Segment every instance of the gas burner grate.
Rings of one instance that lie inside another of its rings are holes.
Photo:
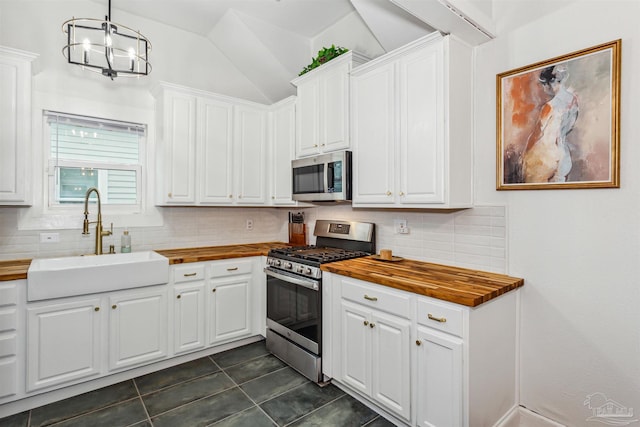
[[[331,262],[365,256],[369,255],[369,253],[362,251],[328,247],[305,246],[303,247],[279,248],[271,251],[269,256],[276,256],[280,255],[292,259],[297,259],[319,263]]]

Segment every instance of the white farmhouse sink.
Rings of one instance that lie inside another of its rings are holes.
[[[77,256],[42,259],[34,259],[29,268],[27,278],[27,300],[32,301],[112,291],[167,283],[169,276],[168,259],[152,251],[145,251],[122,254],[114,254],[95,256]]]

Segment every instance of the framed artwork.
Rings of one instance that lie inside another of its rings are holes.
[[[621,39],[607,43],[502,73],[497,75],[497,190],[604,188],[619,188],[619,131]]]

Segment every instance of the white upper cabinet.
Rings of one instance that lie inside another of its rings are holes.
[[[158,137],[163,143],[159,144],[158,175],[158,183],[163,182],[163,193],[160,197],[161,204],[195,204],[196,200],[195,186],[196,138],[196,97],[188,94],[173,90],[167,90],[162,93],[158,104],[159,110],[157,116],[159,127]]]
[[[266,200],[266,137],[266,126],[267,112],[262,108],[255,108],[247,106],[236,106],[234,113],[235,130],[234,145],[236,152],[234,157],[235,181],[235,190],[232,199],[239,204],[264,204]]]
[[[290,97],[275,105],[270,113],[270,158],[269,167],[271,204],[276,205],[294,205],[297,203],[292,200],[292,175],[291,162],[295,157],[295,138],[296,134],[295,121],[296,97]]]
[[[353,178],[353,203],[354,207],[462,208],[472,206],[472,171],[471,48],[451,37],[433,33],[353,70],[351,74],[351,132],[354,155]]]
[[[157,92],[158,151],[157,170],[159,187],[157,195],[158,205],[263,205],[266,200],[266,165],[267,135],[266,131],[267,107],[262,105],[201,91],[163,83]]]
[[[203,98],[198,98],[198,168],[200,172],[199,177],[199,201],[203,203],[228,203],[233,192],[233,106],[226,102]]]
[[[0,46],[0,195],[0,205],[31,205],[31,184],[32,170],[30,161],[31,141],[31,63],[37,56],[33,54]]]
[[[302,157],[332,151],[350,148],[349,127],[349,74],[352,68],[366,62],[368,58],[350,51],[338,57],[292,81],[297,88],[297,94],[296,127],[298,131],[296,141],[296,157]]]

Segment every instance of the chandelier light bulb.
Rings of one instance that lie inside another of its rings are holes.
[[[134,72],[135,59],[137,55],[133,47],[129,47],[128,51],[130,71]]]
[[[90,56],[89,58],[91,48],[91,44],[89,38],[85,38],[82,43],[83,49],[83,60],[84,64],[88,64],[89,62]]]

